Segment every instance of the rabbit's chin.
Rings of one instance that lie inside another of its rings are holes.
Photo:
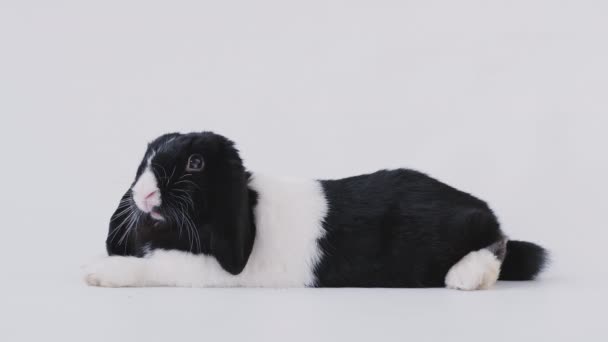
[[[150,217],[156,220],[160,221],[164,221],[165,219],[160,213],[154,210],[153,210],[149,213],[150,215]]]

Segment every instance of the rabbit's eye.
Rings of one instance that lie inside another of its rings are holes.
[[[198,154],[194,154],[189,157],[188,162],[186,167],[186,171],[191,172],[197,172],[202,170],[204,166],[204,161],[202,156]]]

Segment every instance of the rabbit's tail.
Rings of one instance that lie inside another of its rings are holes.
[[[545,267],[548,260],[548,252],[542,247],[533,243],[524,241],[510,241],[507,242],[505,259],[502,264],[499,276],[499,280],[533,280]]]

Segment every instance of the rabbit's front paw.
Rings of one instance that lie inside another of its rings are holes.
[[[110,287],[133,287],[142,285],[143,265],[142,260],[133,257],[110,256],[99,259],[84,266],[84,279],[87,284],[91,286]]]

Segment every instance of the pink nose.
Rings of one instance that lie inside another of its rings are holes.
[[[145,200],[147,200],[154,196],[157,192],[158,191],[154,191],[145,196]]]

